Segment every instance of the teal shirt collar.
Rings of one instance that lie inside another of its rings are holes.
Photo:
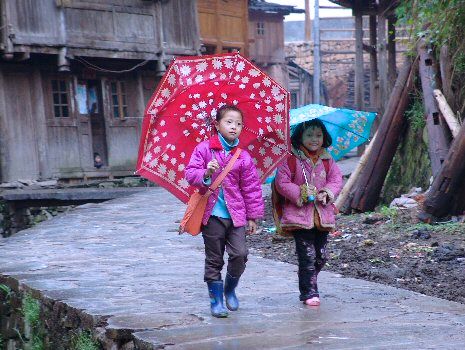
[[[237,146],[239,142],[239,139],[237,138],[234,140],[232,144],[228,143],[228,141],[219,133],[218,132],[219,138],[219,139],[225,151],[229,152],[233,148]]]

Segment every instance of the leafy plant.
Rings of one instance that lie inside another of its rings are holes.
[[[33,298],[30,294],[26,294],[23,299],[22,302],[22,313],[26,321],[33,327],[37,326],[39,324],[40,312],[40,306],[39,301]]]
[[[84,331],[74,335],[71,340],[71,349],[74,350],[99,350],[100,348],[99,344],[94,340],[92,338],[90,333],[86,331]]]

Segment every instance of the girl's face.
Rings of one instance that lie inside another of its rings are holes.
[[[243,126],[242,117],[239,112],[230,110],[231,111],[226,111],[220,121],[215,121],[215,125],[218,131],[227,141],[231,143],[240,136]]]
[[[302,137],[302,143],[306,149],[312,152],[318,151],[322,146],[323,144],[324,138],[322,129],[318,127],[309,127],[303,132]]]

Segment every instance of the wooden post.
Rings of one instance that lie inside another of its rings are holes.
[[[377,135],[376,132],[373,138],[366,148],[359,161],[356,168],[351,174],[344,186],[335,203],[340,212],[347,213],[350,211],[350,204],[352,200],[354,193],[353,189],[356,182],[359,177],[359,175],[365,167],[368,156],[371,153],[372,147]]]
[[[423,208],[427,213],[437,217],[442,217],[451,214],[462,214],[464,206],[464,198],[460,196],[463,192],[463,180],[465,176],[465,162],[462,160],[465,153],[465,127],[462,126],[457,136],[454,140],[445,159],[442,167],[435,178],[423,204]],[[456,212],[451,212],[452,208]]]
[[[441,47],[440,52],[440,68],[442,88],[446,99],[449,103],[454,109],[456,105],[455,95],[452,89],[452,64],[449,49],[447,45]]]
[[[311,41],[311,26],[310,7],[310,0],[305,0],[305,42],[308,43]]]
[[[382,114],[386,108],[386,102],[388,99],[388,76],[387,63],[388,59],[387,57],[386,30],[386,18],[382,15],[378,15],[378,57],[379,79],[379,85],[380,111]]]
[[[364,74],[363,51],[363,18],[362,13],[355,9],[354,11],[355,17],[355,85],[354,97],[355,101],[355,109],[362,110],[364,106]]]
[[[446,100],[446,99],[442,93],[439,89],[435,89],[433,92],[435,98],[438,104],[440,110],[451,132],[453,137],[455,138],[459,132],[460,128],[460,124]]]
[[[437,88],[439,84],[436,78],[438,76],[435,69],[435,60],[431,50],[428,49],[425,39],[423,37],[419,42],[417,48],[420,57],[419,66],[419,70],[423,94],[423,101],[429,140],[428,145],[430,160],[431,158],[432,173],[434,177],[437,175],[448,152],[450,141],[450,137],[447,133],[445,122],[443,117],[437,106],[437,104],[432,91]]]
[[[379,107],[378,104],[379,100],[377,95],[379,91],[378,88],[378,74],[377,57],[376,44],[377,46],[376,27],[377,23],[376,20],[376,16],[372,15],[369,18],[369,25],[370,47],[373,49],[370,53],[370,107],[374,109]],[[377,128],[377,125],[379,125],[379,118],[377,118],[375,127]]]
[[[367,163],[358,181],[355,194],[351,204],[352,208],[358,211],[366,211],[373,210],[377,203],[386,176],[406,125],[404,114],[409,98],[409,94],[413,88],[414,77],[417,65],[407,58],[398,78],[392,92],[385,112],[378,130],[378,135],[372,146],[372,150],[368,156]]]
[[[395,43],[396,33],[395,23],[396,19],[391,16],[388,19],[388,41],[387,45],[388,57],[388,96],[394,85],[397,75],[396,58],[396,41]]]

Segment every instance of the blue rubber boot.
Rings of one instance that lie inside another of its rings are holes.
[[[223,304],[223,280],[217,281],[207,282],[209,292],[211,307],[211,313],[213,317],[223,318],[228,317],[228,312]]]
[[[236,311],[239,307],[239,302],[235,293],[235,288],[237,287],[239,280],[239,278],[234,277],[230,276],[232,275],[226,274],[225,284],[224,287],[224,291],[226,303],[227,308],[232,311]]]

